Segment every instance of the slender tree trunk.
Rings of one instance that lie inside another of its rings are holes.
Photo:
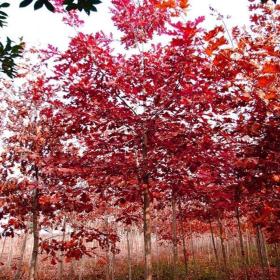
[[[32,204],[32,223],[33,243],[33,247],[31,260],[30,265],[30,269],[29,280],[36,280],[36,276],[38,257],[39,237],[39,229],[38,220],[39,216],[38,205],[38,190],[34,189],[33,193]]]
[[[217,250],[214,236],[213,228],[211,220],[209,220],[210,229],[211,233],[211,238],[214,252],[217,265],[219,262],[218,254]]]
[[[129,237],[130,230],[127,230],[127,251],[128,267],[128,280],[132,280],[132,275],[131,260],[131,255],[130,240],[130,235]]]
[[[267,249],[267,245],[262,231],[260,228],[260,232],[261,242],[262,250],[265,262],[266,267],[269,268],[270,266],[269,258]]]
[[[79,262],[79,275],[78,279],[81,280],[82,280],[83,277],[84,263],[85,260],[84,257],[82,257]]]
[[[227,261],[227,259],[225,247],[224,243],[223,228],[220,218],[218,218],[218,222],[220,235],[221,246],[223,259],[224,269],[226,273],[228,272]]]
[[[112,256],[111,272],[111,280],[115,280],[115,264],[116,258],[115,251],[113,251]]]
[[[107,263],[106,268],[106,273],[105,278],[106,276],[106,280],[110,280],[110,244],[108,239],[108,243],[106,247],[106,259]],[[105,218],[106,231],[108,231],[109,224],[108,217],[107,215]]]
[[[183,249],[184,261],[185,273],[187,277],[188,274],[188,259],[186,247],[186,242],[185,237],[183,234],[182,239]]]
[[[14,245],[13,247],[14,240],[12,237],[10,240],[9,254],[8,259],[8,265],[10,268],[12,264],[13,254],[13,249]]]
[[[260,239],[261,249],[262,253],[265,266],[266,274],[266,278],[270,280],[271,279],[270,274],[270,273],[269,269],[270,265],[268,257],[267,249],[265,239],[262,231],[260,227],[258,227]]]
[[[24,255],[26,248],[28,236],[28,230],[27,230],[24,236],[20,253],[20,256],[18,261],[17,268],[16,272],[14,276],[14,280],[19,280],[21,277],[21,272],[24,256]]]
[[[192,253],[193,263],[195,264],[196,263],[195,256],[194,246],[193,237],[192,228],[190,228],[191,232],[190,235],[191,247]]]
[[[256,239],[258,254],[262,269],[263,273],[263,279],[268,279],[270,278],[267,274],[263,252],[261,241],[261,234],[259,225],[257,225],[256,228]]]
[[[172,192],[171,202],[172,212],[172,232],[173,250],[173,279],[176,280],[177,280],[178,276],[177,274],[178,256],[178,246],[177,230],[177,226],[176,215],[177,217],[176,210],[176,200],[175,195],[173,190]]]
[[[181,233],[182,242],[183,248],[184,264],[185,272],[186,278],[188,274],[188,257],[186,248],[186,244],[185,233],[183,225],[183,220],[181,215],[178,217],[180,217]],[[179,205],[178,203],[179,208],[179,212],[182,213],[181,201],[179,199]]]
[[[277,272],[279,277],[278,277],[280,280],[280,259],[279,255],[278,244],[274,244],[275,253],[276,261]]]
[[[158,256],[160,256],[159,251],[159,244],[158,237],[157,226],[156,228],[155,236],[156,238],[156,279],[159,280],[160,280],[159,261],[160,257]]]
[[[249,234],[248,230],[246,230],[247,242],[247,254],[248,266],[250,266],[251,262],[251,256],[252,254],[251,255],[252,248],[251,241],[250,232]]]
[[[149,194],[147,189],[145,189],[144,192],[144,240],[145,260],[145,280],[152,280],[152,264],[151,245],[151,215],[150,210],[151,212],[150,205],[150,199]]]
[[[4,252],[7,238],[7,236],[5,236],[4,239],[1,252],[0,259],[2,259]]]
[[[238,225],[238,229],[239,237],[240,249],[242,262],[243,268],[244,266],[246,280],[250,279],[249,278],[248,269],[248,260],[245,253],[243,238],[241,227],[240,218],[239,208],[237,206],[236,208],[236,217]]]
[[[62,280],[63,280],[63,272],[64,266],[63,268],[64,264],[63,254],[62,252],[60,256],[59,271],[59,279]],[[63,220],[62,231],[62,242],[64,245],[66,233],[66,218],[65,216]]]
[[[143,192],[143,209],[144,231],[144,238],[145,270],[145,280],[152,280],[152,261],[151,240],[151,204],[149,192],[149,185],[148,187],[149,180],[147,172],[144,172],[143,177],[143,183],[145,184],[145,188]],[[143,138],[143,151],[142,149],[143,157],[143,163],[146,163],[147,157],[147,135],[148,134],[144,133]]]
[[[106,276],[105,274],[106,280],[110,280],[110,256],[109,249],[107,249],[106,252],[106,262],[107,260],[106,269]]]

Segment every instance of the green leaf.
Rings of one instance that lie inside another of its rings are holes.
[[[44,0],[37,0],[34,5],[34,10],[37,10],[43,7],[44,3]]]
[[[1,8],[6,8],[10,6],[10,4],[5,2],[6,3],[1,4],[0,7]]]
[[[20,5],[21,8],[25,7],[29,5],[34,1],[32,0],[25,0],[21,2]]]
[[[47,9],[52,12],[55,12],[55,7],[47,0],[45,0],[44,3]]]
[[[92,4],[94,5],[101,4],[103,2],[99,0],[92,0]]]
[[[1,15],[6,18],[8,15],[8,14],[2,11],[0,11],[0,15]]]

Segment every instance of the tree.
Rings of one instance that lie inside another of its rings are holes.
[[[76,4],[73,0],[67,0],[63,1],[57,0],[52,1],[44,0],[36,0],[34,5],[34,9],[37,10],[45,6],[49,11],[54,12],[66,12],[60,7],[63,6],[68,13],[71,12],[70,17],[76,17],[75,11],[85,11],[89,16],[91,12],[97,12],[95,5],[101,4],[101,0],[78,0]],[[16,59],[21,57],[24,48],[24,44],[21,40],[19,44],[13,44],[13,41],[8,37],[5,44],[0,42],[0,65],[1,63],[0,71],[8,75],[11,79],[15,77],[17,73],[16,68]],[[4,2],[0,4],[0,27],[2,28],[6,25],[6,21],[9,14],[2,10],[10,6],[9,2]],[[26,7],[31,4],[34,0],[24,0],[18,5],[22,8]],[[77,19],[71,22],[77,23],[80,21]]]

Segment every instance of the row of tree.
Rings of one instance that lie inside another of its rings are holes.
[[[98,224],[89,223],[96,219],[113,219],[125,228],[132,225],[144,228],[145,280],[152,280],[152,248],[153,220],[161,213],[171,218],[174,266],[178,263],[178,242],[178,226],[196,220],[209,224],[208,230],[212,231],[212,221],[217,222],[222,237],[222,221],[228,217],[236,217],[241,252],[247,280],[247,260],[244,247],[242,223],[250,223],[260,240],[263,231],[268,242],[278,244],[280,240],[279,169],[279,108],[280,56],[279,43],[280,27],[276,22],[280,20],[280,6],[260,3],[250,0],[251,26],[249,30],[235,28],[230,32],[219,14],[220,25],[211,30],[205,30],[200,27],[203,17],[186,22],[187,1],[175,1],[143,0],[138,3],[128,0],[113,0],[112,21],[122,33],[121,42],[126,50],[137,49],[137,54],[115,53],[110,45],[115,39],[102,33],[87,35],[80,33],[72,39],[67,50],[62,51],[50,46],[48,50],[25,54],[33,58],[22,66],[16,84],[1,78],[2,124],[4,149],[1,156],[2,183],[0,200],[3,235],[8,237],[31,228],[34,239],[29,279],[36,279],[37,261],[40,247],[55,262],[61,255],[78,259],[85,254],[95,254],[84,243],[96,240],[102,248],[116,250],[117,235]],[[40,241],[40,229],[65,228],[65,219],[72,230],[70,241],[60,240]],[[168,42],[158,45],[154,39],[156,35],[166,36]],[[258,249],[263,261],[261,240]],[[227,266],[222,240],[224,266]]]

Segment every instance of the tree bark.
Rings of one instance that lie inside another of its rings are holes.
[[[227,263],[227,259],[225,247],[224,242],[223,232],[223,228],[220,218],[218,218],[218,222],[220,235],[221,246],[223,259],[224,268],[225,272],[228,272]]]
[[[184,264],[186,278],[188,275],[188,257],[186,247],[185,233],[183,225],[183,220],[181,215],[179,216],[180,218],[181,234],[183,248]],[[179,199],[179,205],[178,203],[179,211],[181,214],[182,212],[181,201]]]
[[[152,280],[152,265],[151,246],[151,220],[150,197],[148,191],[148,189],[145,189],[144,192],[144,240],[145,260],[145,280]]]
[[[196,264],[195,255],[194,247],[193,236],[192,229],[190,226],[190,232],[191,230],[190,235],[191,247],[192,253],[193,263]]]
[[[110,280],[110,244],[108,239],[108,243],[106,247],[106,262],[107,260],[106,268],[106,272],[105,276],[106,280]],[[108,217],[107,215],[105,218],[105,220],[106,230],[108,231],[109,224]]]
[[[263,257],[265,268],[266,274],[266,278],[270,280],[271,279],[270,274],[270,273],[269,269],[270,265],[268,257],[267,249],[264,236],[262,231],[259,225],[258,227],[260,239],[261,249]]]
[[[187,277],[188,274],[188,259],[186,247],[186,242],[185,237],[183,234],[182,239],[183,249],[184,261],[185,273]]]
[[[148,182],[149,183],[148,173],[144,170],[142,180],[145,187],[143,193],[143,209],[144,231],[144,244],[145,266],[145,280],[152,280],[152,262],[151,241],[151,205]],[[146,164],[147,156],[147,136],[146,131],[143,136],[143,145],[142,149],[143,161],[143,168],[145,168],[144,164]]]
[[[7,238],[7,236],[5,236],[4,239],[1,252],[0,259],[2,259],[4,252]]]
[[[240,215],[238,205],[236,208],[236,217],[238,225],[239,240],[240,246],[240,250],[242,262],[245,272],[245,276],[246,280],[250,279],[249,278],[248,269],[248,260],[245,253],[243,238],[241,227],[240,219]]]
[[[274,244],[275,253],[276,261],[277,272],[279,276],[280,279],[280,259],[279,255],[278,244]]]
[[[211,234],[211,238],[214,252],[217,265],[219,262],[218,254],[217,250],[214,236],[213,228],[211,220],[209,218],[209,222]]]
[[[26,248],[27,241],[28,237],[28,230],[27,230],[24,236],[24,237],[20,253],[20,255],[17,266],[17,270],[14,277],[14,280],[19,280],[21,277],[21,270],[23,262],[24,255]]]
[[[62,280],[63,280],[63,274],[64,264],[63,259],[63,255],[61,252],[60,256],[59,271],[59,279]],[[62,228],[62,243],[63,245],[65,241],[66,231],[66,217],[64,217]]]
[[[37,188],[33,190],[32,207],[32,223],[33,243],[33,247],[31,259],[30,266],[29,280],[36,280],[37,265],[38,259],[39,236],[39,229],[38,220],[39,216],[38,205],[38,190]]]
[[[176,206],[176,200],[175,195],[173,190],[172,193],[171,201],[172,213],[172,232],[173,250],[173,279],[176,280],[177,280],[178,276],[177,270],[178,260],[178,245],[177,231]]]
[[[247,254],[248,266],[250,266],[251,262],[251,258],[252,252],[251,254],[252,250],[251,239],[250,232],[249,234],[248,230],[246,230],[247,242]]]
[[[81,280],[82,280],[83,276],[84,264],[85,259],[84,261],[84,257],[82,257],[79,262],[79,275],[78,279]]]
[[[265,262],[265,266],[268,268],[270,267],[269,256],[268,257],[267,245],[265,240],[264,235],[261,229],[260,228],[260,233],[261,241],[262,249]]]
[[[8,265],[10,268],[12,264],[13,254],[13,249],[14,245],[13,247],[14,243],[13,245],[14,241],[13,243],[14,239],[12,237],[10,240],[9,254],[8,259]]]
[[[115,280],[115,267],[116,255],[114,250],[112,253],[112,258],[111,273],[111,280]]]
[[[268,279],[270,278],[268,274],[267,276],[266,265],[265,267],[264,253],[262,248],[260,227],[258,224],[256,227],[256,237],[257,249],[260,263],[262,268],[263,274],[263,279]]]
[[[131,254],[130,241],[129,237],[130,239],[129,232],[130,234],[130,230],[127,230],[127,237],[126,235],[127,241],[127,251],[128,267],[128,280],[132,280],[132,275],[131,260]]]

